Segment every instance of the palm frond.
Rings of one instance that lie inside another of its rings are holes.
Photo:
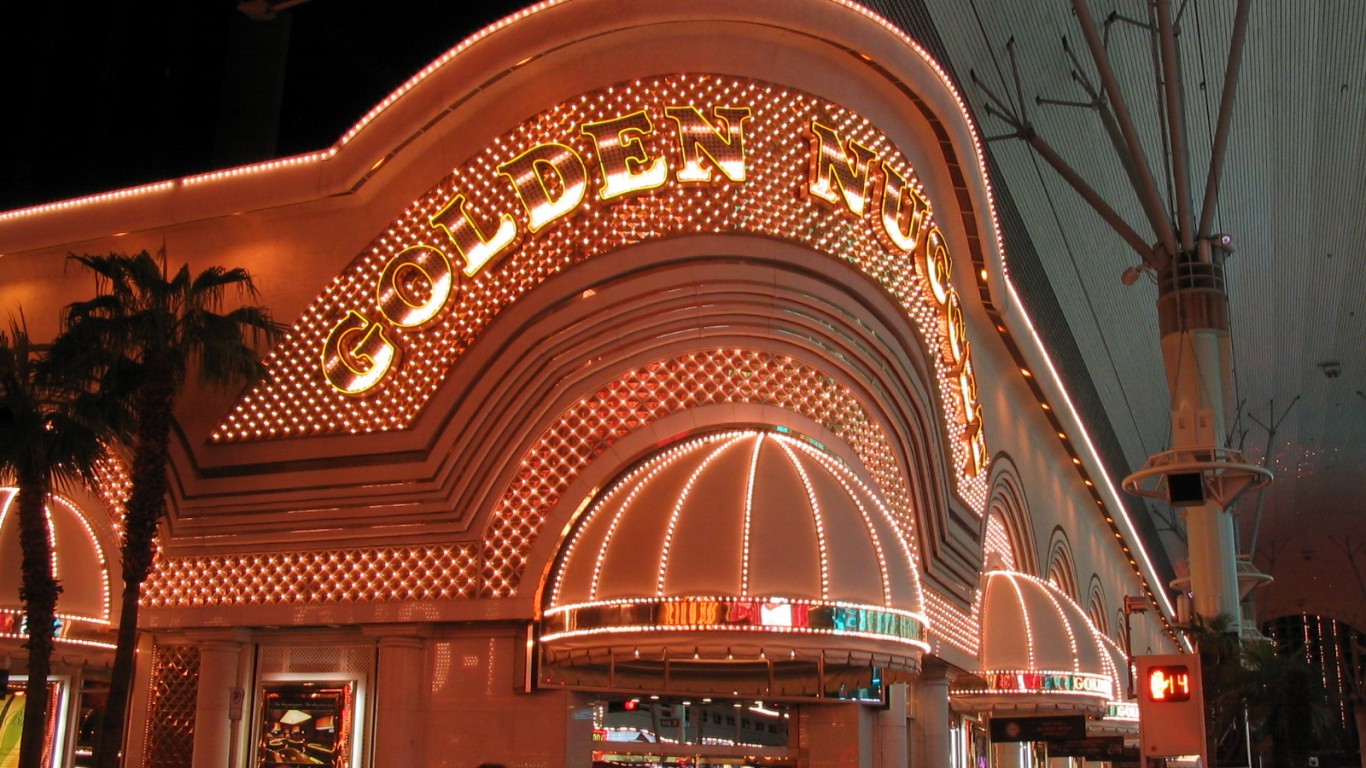
[[[0,465],[14,477],[42,477],[49,486],[54,482],[93,482],[96,462],[103,454],[106,438],[115,436],[127,427],[130,412],[96,382],[96,374],[79,375],[69,368],[53,365],[50,360],[53,348],[40,355],[19,321],[12,320],[10,334],[0,333]]]

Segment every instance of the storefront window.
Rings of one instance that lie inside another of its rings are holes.
[[[77,717],[76,742],[74,752],[74,768],[89,768],[94,765],[93,752],[99,736],[99,731],[108,701],[109,685],[108,681],[92,681],[86,680],[81,687]]]
[[[372,678],[375,651],[372,645],[267,645],[259,647],[255,696],[247,717],[253,721],[252,752],[254,759],[247,763],[255,768],[278,768],[298,766],[326,766],[330,768],[364,768],[367,681]]]
[[[709,766],[795,766],[795,751],[788,751],[796,725],[794,708],[782,704],[753,700],[715,700],[708,698],[691,699],[647,696],[631,698],[615,698],[599,703],[595,725],[593,763],[595,768],[617,768],[643,766],[702,768]]]
[[[10,677],[3,690],[3,696],[0,700],[0,768],[15,768],[18,764],[20,741],[24,723],[25,692],[27,684],[25,676]],[[53,745],[63,721],[61,714],[66,708],[66,680],[49,678],[49,714],[46,732],[48,745]],[[50,755],[44,765],[51,765]]]
[[[324,766],[339,768],[349,765],[350,726],[353,710],[353,684],[312,684],[282,683],[264,685],[261,692],[261,716],[256,765],[260,768],[274,768],[286,766]]]

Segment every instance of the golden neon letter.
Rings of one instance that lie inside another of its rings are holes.
[[[327,382],[340,392],[350,395],[358,395],[375,387],[394,366],[398,358],[398,348],[385,337],[382,327],[354,310],[333,327],[324,344],[322,354],[322,369]]]
[[[419,326],[431,320],[441,311],[450,295],[453,281],[451,264],[444,252],[430,246],[420,245],[407,248],[386,264],[377,284],[377,305],[384,316],[394,325],[405,328]]]
[[[667,164],[663,157],[651,159],[640,137],[653,133],[653,126],[647,114],[642,110],[604,121],[581,125],[581,133],[592,138],[602,176],[602,185],[598,193],[600,199],[606,200],[637,191],[658,188],[666,182],[668,173]]]
[[[928,203],[920,193],[911,187],[902,176],[884,162],[882,167],[885,178],[882,191],[881,214],[882,233],[891,245],[905,252],[912,252],[919,243],[928,214]]]
[[[834,130],[813,120],[810,126],[813,153],[811,167],[812,175],[809,190],[814,196],[836,205],[842,205],[858,217],[864,215],[870,195],[871,168],[878,158],[873,151],[852,140],[844,142]]]
[[[505,213],[500,216],[497,229],[491,237],[486,237],[469,212],[464,194],[457,194],[437,213],[428,220],[432,226],[444,232],[464,261],[463,271],[468,276],[474,276],[491,260],[514,242],[518,234],[516,223],[510,215]]]
[[[936,228],[930,231],[928,238],[928,247],[925,254],[924,263],[927,281],[936,300],[942,306],[947,305],[949,295],[952,290],[952,263],[941,232]]]
[[[958,376],[958,385],[963,401],[965,418],[971,421],[975,408],[978,404],[977,399],[977,387],[974,373],[970,361],[966,361]]]
[[[964,369],[967,364],[970,346],[967,337],[967,326],[963,313],[961,301],[956,291],[950,290],[945,310],[945,317],[947,328],[947,334],[950,350],[950,359],[956,371]]]
[[[732,182],[742,182],[746,180],[743,122],[752,115],[749,107],[715,107],[713,112],[717,119],[723,122],[724,132],[711,123],[696,106],[671,106],[665,108],[665,114],[677,124],[682,165],[674,175],[679,182],[710,182],[712,178],[711,168],[703,165],[704,156]]]
[[[498,172],[510,180],[528,215],[528,230],[534,234],[550,223],[574,210],[584,200],[587,174],[582,158],[570,147],[554,142],[535,146],[500,166]]]

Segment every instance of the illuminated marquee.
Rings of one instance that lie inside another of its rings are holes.
[[[1104,719],[1111,720],[1131,721],[1136,722],[1140,719],[1139,706],[1137,703],[1124,701],[1112,701],[1107,703],[1107,711]]]
[[[231,441],[309,434],[383,431],[408,427],[458,357],[498,312],[556,272],[598,254],[662,237],[693,233],[750,232],[797,242],[850,264],[895,296],[937,355],[936,368],[957,464],[966,477],[982,472],[987,455],[962,306],[951,282],[952,265],[946,238],[933,222],[932,207],[906,160],[886,136],[854,113],[801,92],[736,78],[682,75],[647,80],[592,92],[540,114],[500,137],[415,203],[312,305],[271,359],[272,379],[249,394],[213,437]],[[306,374],[321,365],[321,378]]]
[[[444,249],[423,244],[411,246],[386,262],[377,282],[374,320],[353,309],[334,326],[322,348],[322,370],[329,384],[346,395],[361,395],[375,388],[399,363],[401,354],[384,327],[407,329],[424,327],[448,308],[455,282],[456,266],[447,252],[455,253],[462,274],[471,278],[529,234],[533,235],[585,206],[590,181],[587,161],[577,150],[563,142],[540,143],[497,166],[498,175],[506,179],[520,204],[521,220],[504,211],[492,222],[477,221],[465,194],[456,193],[428,220],[432,229],[444,234]],[[659,188],[673,178],[677,184],[710,184],[715,173],[732,183],[745,181],[744,124],[751,114],[746,107],[714,107],[711,120],[697,106],[664,106],[664,114],[677,126],[675,169],[665,156],[652,156],[642,140],[655,134],[655,127],[645,110],[580,125],[580,134],[591,139],[597,199],[604,201]]]
[[[778,598],[689,597],[607,601],[556,607],[546,612],[542,641],[610,633],[689,631],[773,632],[857,636],[892,641],[929,650],[924,621],[918,614],[876,606]]]
[[[992,694],[1013,693],[1036,694],[1074,694],[1113,697],[1113,681],[1106,676],[1074,672],[1052,671],[988,671],[980,675],[986,682],[986,688],[955,690],[954,694]]]

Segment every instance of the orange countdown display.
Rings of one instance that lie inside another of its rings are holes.
[[[1191,682],[1189,668],[1184,665],[1168,665],[1164,666],[1153,666],[1148,669],[1144,690],[1149,699],[1154,702],[1179,702],[1188,701],[1191,696]]]

